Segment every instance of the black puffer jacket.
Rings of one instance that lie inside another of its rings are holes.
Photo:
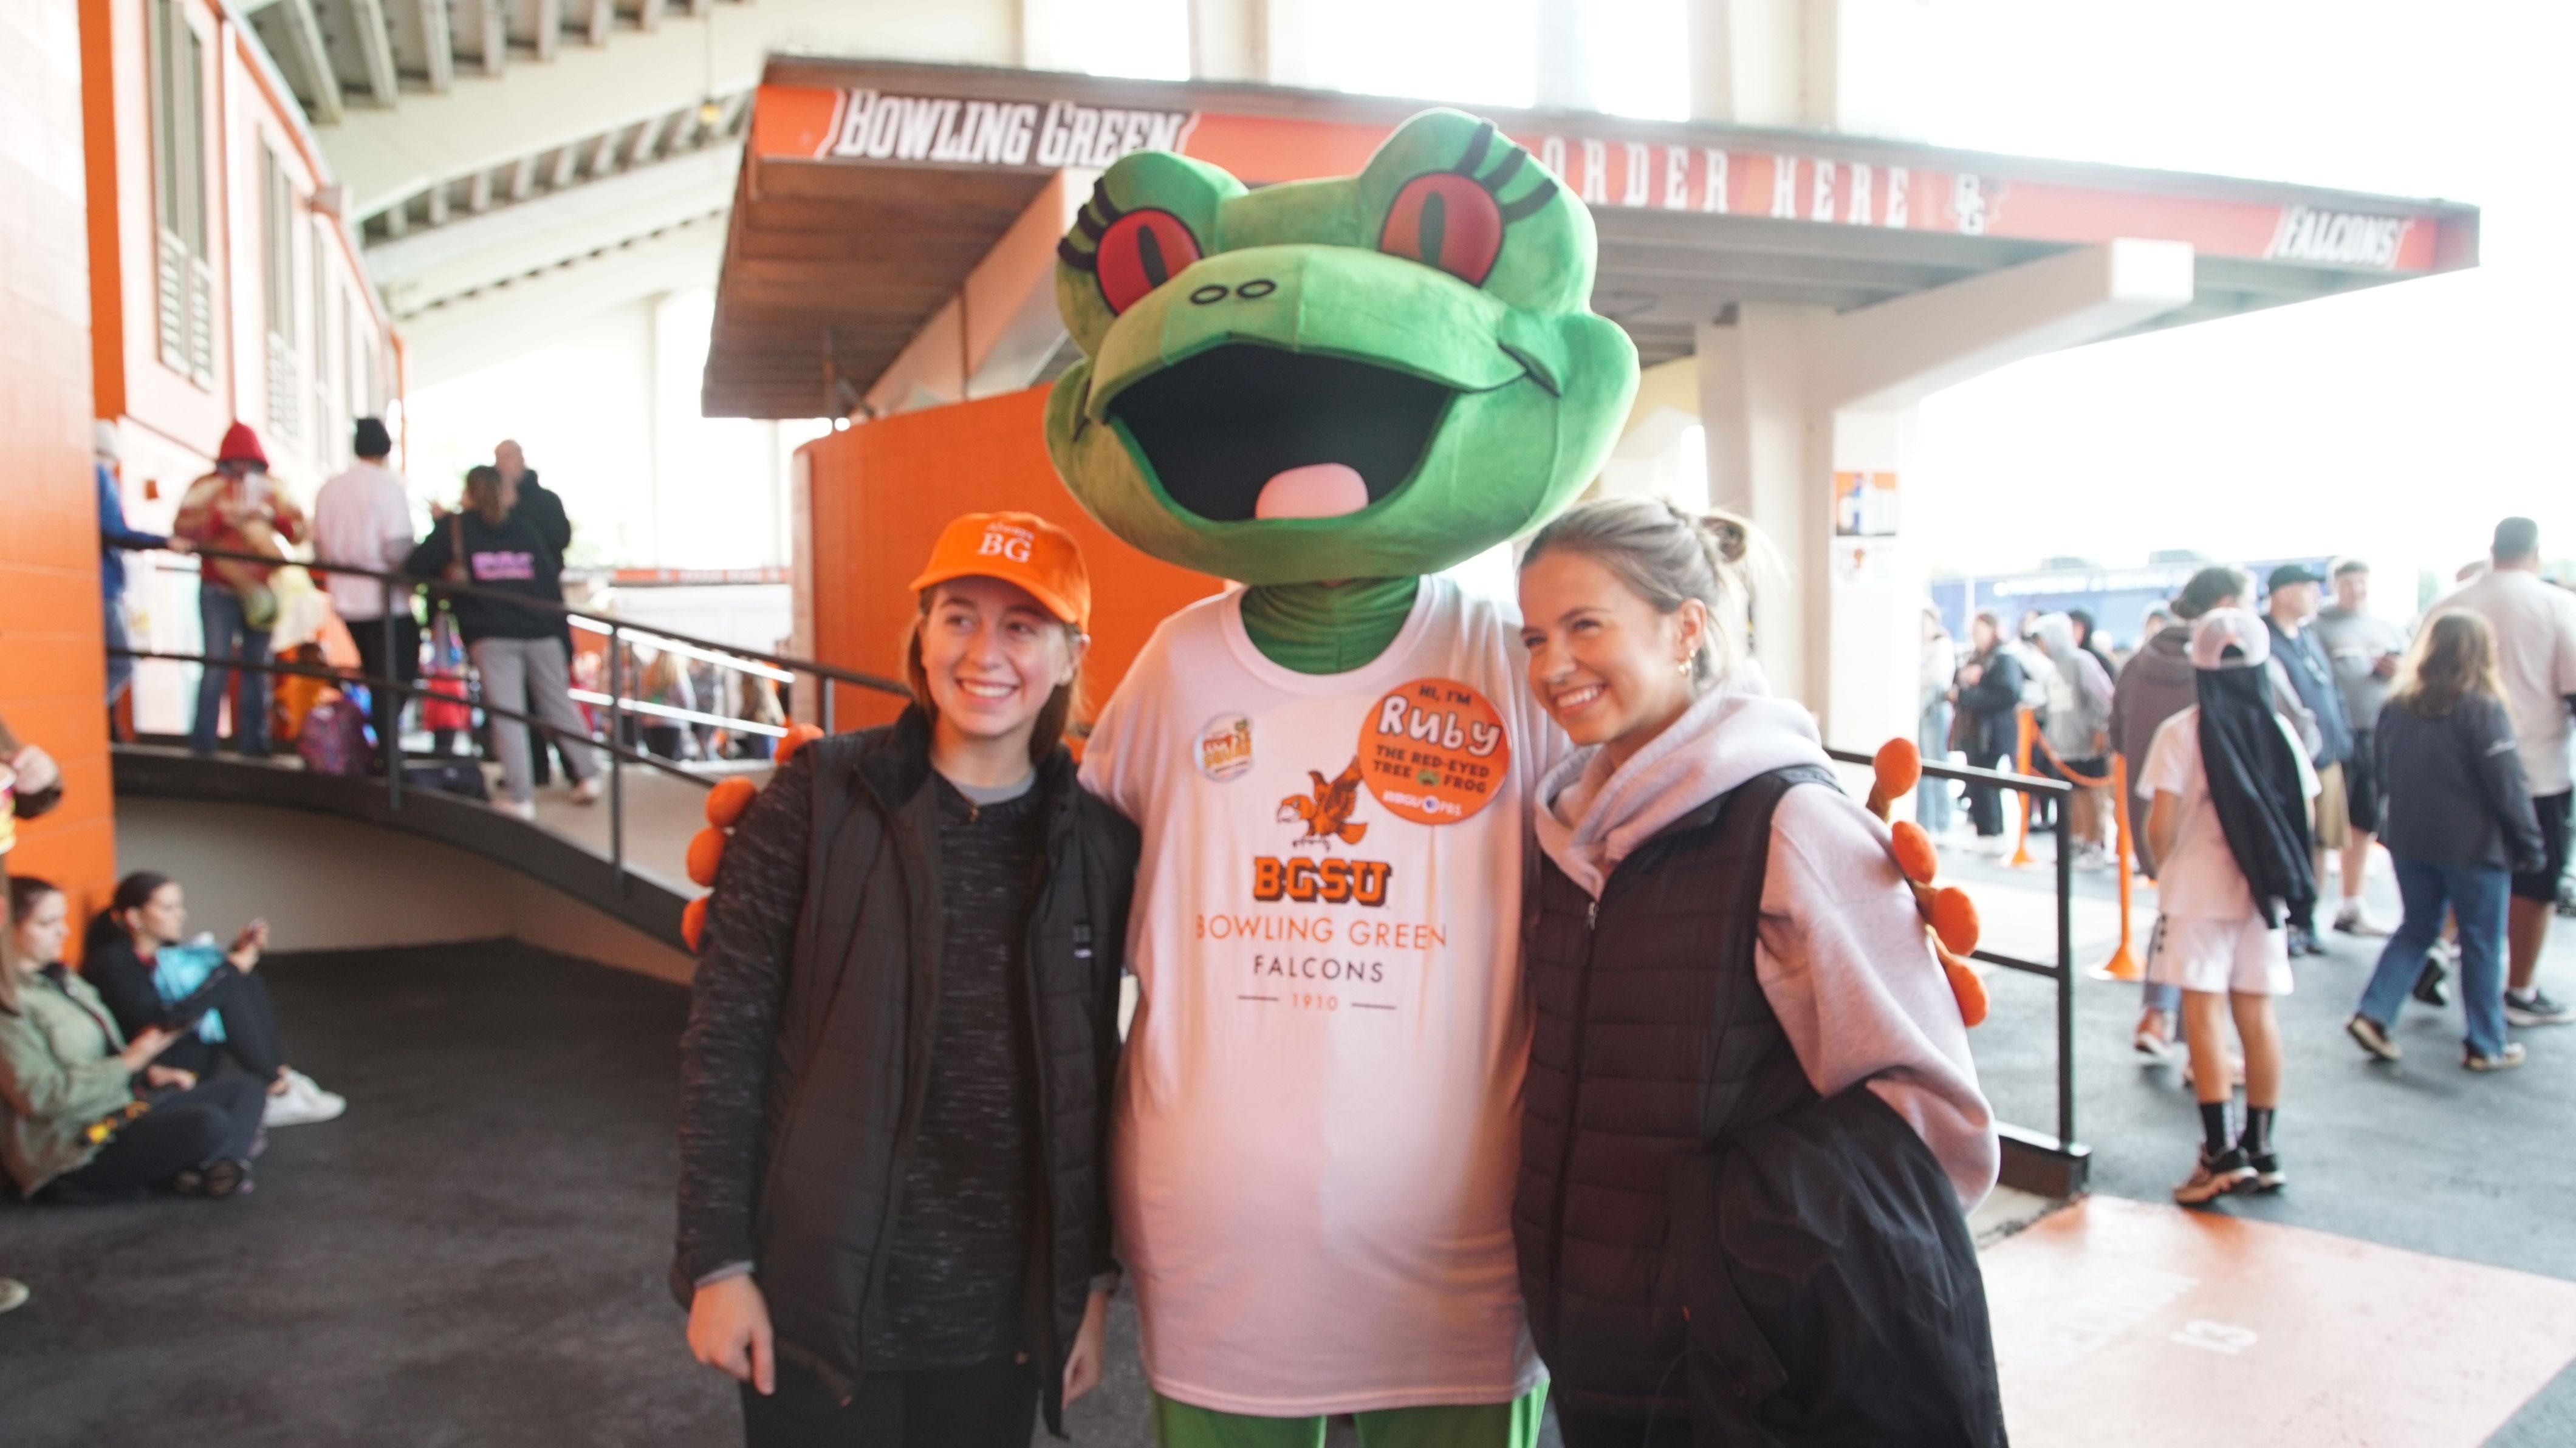
[[[2502,701],[2491,695],[2473,692],[2461,698],[2446,715],[2420,716],[2396,699],[2385,704],[2376,719],[2373,739],[2384,812],[2381,840],[2394,856],[2435,864],[2494,870],[2538,870],[2544,862],[2544,847],[2511,723]]]
[[[844,1399],[867,1364],[859,1323],[881,1276],[893,1200],[925,1094],[942,928],[935,791],[929,788],[928,724],[917,709],[893,725],[806,745],[747,809],[725,855],[709,910],[683,1045],[678,1245],[671,1286],[685,1304],[700,1277],[732,1262],[753,1261],[783,1359],[803,1366]],[[1072,760],[1060,747],[1038,770],[1044,814],[1043,871],[1026,954],[1039,1057],[1031,1066],[1046,1192],[1036,1206],[1028,1341],[1037,1352],[1049,1426],[1060,1427],[1061,1370],[1096,1275],[1114,1268],[1105,1192],[1106,1137],[1116,1062],[1119,979],[1139,839],[1132,824],[1078,787]]]
[[[1520,1185],[1513,1213],[1523,1289],[1535,1341],[1553,1376],[1552,1396],[1600,1415],[1691,1419],[1699,1441],[1728,1445],[2001,1445],[2004,1434],[1981,1277],[1952,1186],[1919,1136],[1863,1084],[1820,1101],[1759,983],[1754,953],[1775,806],[1792,786],[1833,787],[1824,769],[1806,766],[1758,776],[1677,820],[1617,865],[1597,904],[1550,860],[1543,862],[1523,952],[1536,1022],[1526,1087]]]

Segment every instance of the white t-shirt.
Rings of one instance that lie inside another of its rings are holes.
[[[415,541],[406,481],[392,471],[363,460],[325,483],[316,496],[310,528],[317,562],[398,573]],[[344,620],[381,619],[385,611],[383,586],[374,579],[330,573],[326,585],[334,607]]]
[[[2434,603],[2430,615],[2463,608],[2485,617],[2495,633],[2503,692],[2531,793],[2543,797],[2571,789],[2570,757],[2571,713],[2566,699],[2576,693],[2576,594],[2552,585],[2525,569],[2494,569]]]
[[[2183,918],[2250,919],[2257,914],[2251,890],[2227,842],[2217,812],[2211,806],[2197,727],[2199,709],[2193,704],[2166,720],[2155,732],[2136,788],[2150,798],[2162,791],[2179,797],[2181,814],[2171,855],[2159,859],[2156,880],[2159,914]],[[2317,773],[2286,722],[2276,713],[2270,716],[2280,729],[2297,764],[2303,798],[2314,800],[2321,791]]]
[[[1541,1377],[1521,1306],[1510,1217],[1528,1031],[1516,956],[1530,785],[1566,746],[1520,686],[1516,622],[1497,606],[1431,577],[1394,642],[1367,667],[1329,676],[1300,675],[1263,658],[1242,627],[1239,590],[1197,603],[1165,621],[1093,729],[1080,778],[1139,824],[1144,838],[1128,949],[1140,995],[1122,1066],[1112,1189],[1122,1260],[1136,1281],[1147,1376],[1164,1396],[1222,1412],[1281,1417],[1513,1399]]]

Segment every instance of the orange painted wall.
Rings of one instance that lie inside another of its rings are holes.
[[[6,865],[11,873],[44,875],[67,887],[77,913],[102,903],[115,869],[114,827],[103,707],[104,671],[95,489],[88,456],[91,416],[89,253],[82,173],[83,117],[77,16],[70,5],[0,5],[0,197],[0,358],[0,568],[0,712],[23,742],[42,745],[64,766],[66,799],[50,816],[22,824]]]
[[[888,416],[828,435],[799,449],[806,477],[798,543],[797,608],[807,647],[822,661],[900,679],[902,630],[918,606],[905,585],[917,574],[941,527],[960,513],[1007,509],[1035,512],[1067,528],[1082,548],[1095,593],[1087,692],[1094,706],[1107,698],[1155,627],[1176,608],[1222,589],[1221,581],[1150,558],[1107,532],[1083,512],[1053,471],[1043,444],[1044,387],[1007,395]],[[844,689],[837,701],[836,727],[845,730],[890,721],[902,702],[870,691]]]

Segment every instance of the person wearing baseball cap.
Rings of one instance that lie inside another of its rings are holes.
[[[902,648],[912,701],[895,724],[803,744],[738,819],[706,907],[684,1059],[676,1293],[687,1306],[693,1356],[739,1380],[750,1445],[857,1440],[896,1420],[906,1442],[1025,1448],[1041,1406],[1050,1425],[1100,1378],[1107,1292],[1115,1281],[1101,1154],[1116,1074],[1119,985],[1139,840],[1135,826],[1080,786],[1063,735],[1078,696],[1092,593],[1072,536],[1032,513],[972,513],[946,526],[912,587],[919,603]]]
[[[2293,714],[2319,780],[2311,869],[2316,878],[2323,879],[2327,852],[2342,850],[2351,840],[2344,768],[2354,747],[2354,728],[2326,653],[2309,622],[2318,614],[2324,572],[2302,561],[2279,565],[2269,573],[2264,620],[2270,635],[2273,688],[2285,704],[2295,700]],[[2294,955],[2324,955],[2311,908],[2297,912],[2291,920],[2290,947]]]
[[[2180,989],[2204,1140],[2195,1169],[2173,1194],[2184,1205],[2202,1205],[2230,1192],[2278,1190],[2286,1181],[2271,1135],[2281,1090],[2282,1054],[2272,998],[2292,990],[2286,922],[2316,900],[2308,807],[2318,788],[2308,757],[2273,706],[2269,662],[2273,636],[2264,621],[2237,607],[2212,608],[2193,625],[2190,647],[2198,701],[2158,726],[2139,783],[2151,800],[2146,830],[2158,862],[2159,917],[2149,949],[2148,979]],[[2224,1034],[2232,1016],[2243,1052],[2247,1108],[2242,1135],[2232,1129],[2233,1081]]]
[[[268,660],[270,631],[278,615],[278,600],[268,584],[274,566],[238,558],[202,558],[199,606],[204,653],[210,661],[202,670],[190,747],[199,756],[215,752],[221,704],[234,677],[241,683],[234,700],[233,741],[243,755],[257,757],[268,753],[269,685],[259,667]],[[253,429],[237,421],[223,435],[212,471],[194,480],[184,493],[172,531],[199,547],[283,559],[285,545],[304,541],[305,514],[270,481],[265,453]],[[212,661],[238,662],[239,674]]]

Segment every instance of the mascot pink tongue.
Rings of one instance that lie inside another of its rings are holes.
[[[1254,513],[1257,519],[1323,518],[1358,512],[1370,503],[1365,481],[1355,469],[1340,463],[1319,463],[1288,469],[1273,475],[1259,492]]]

